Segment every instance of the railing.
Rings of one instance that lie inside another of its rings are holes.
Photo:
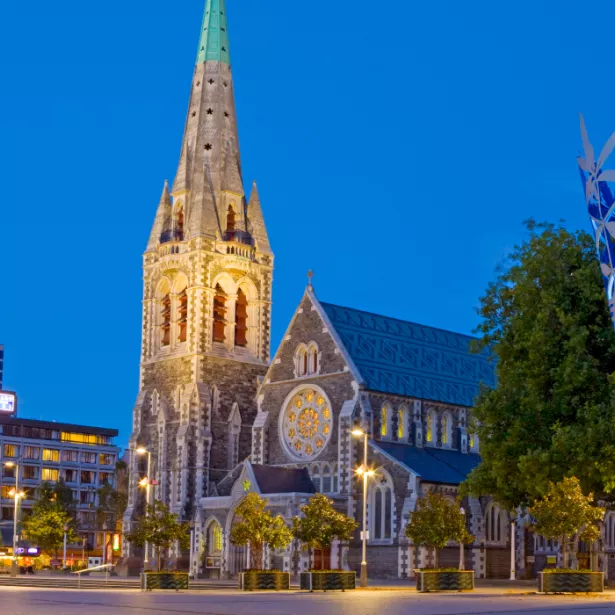
[[[170,230],[162,231],[160,239],[160,243],[166,243],[172,241],[184,241],[184,234],[183,230],[175,229]]]
[[[254,241],[251,235],[244,231],[228,231],[224,233],[223,238],[224,241],[232,241],[250,246],[254,246]]]
[[[113,565],[111,564],[104,564],[104,565],[93,567],[78,571],[71,572],[70,574],[74,574],[78,575],[78,588],[82,587],[81,586],[81,574],[86,573],[102,570],[106,570],[106,583],[109,579],[109,572]]]

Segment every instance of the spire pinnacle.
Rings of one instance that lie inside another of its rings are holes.
[[[196,63],[199,64],[209,61],[217,61],[230,65],[230,48],[225,0],[207,0],[203,21]]]
[[[308,287],[307,287],[309,291],[313,291],[313,282],[314,272],[310,269],[307,274],[308,280]]]

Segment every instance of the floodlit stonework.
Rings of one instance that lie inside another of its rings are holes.
[[[143,262],[144,290],[140,389],[134,409],[130,449],[145,445],[152,454],[155,497],[165,501],[183,519],[190,520],[197,500],[210,494],[238,463],[249,456],[251,449],[251,427],[256,415],[255,394],[266,371],[270,352],[271,290],[274,258],[270,247],[256,183],[247,199],[242,176],[224,0],[208,0],[202,29],[178,169],[172,189],[165,183]],[[145,475],[145,458],[132,455],[129,504],[125,518],[125,530],[143,510],[143,497],[139,495],[138,481]],[[128,543],[124,547],[129,556],[138,555]]]

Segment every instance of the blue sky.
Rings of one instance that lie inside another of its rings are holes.
[[[227,0],[245,182],[257,179],[275,255],[273,346],[278,343],[306,284],[306,270],[313,267],[317,296],[328,301],[467,333],[478,323],[475,308],[498,263],[523,235],[522,221],[530,216],[554,222],[563,217],[571,228],[588,228],[575,160],[580,147],[578,112],[584,111],[593,143],[600,147],[614,127],[611,30],[596,25],[615,23],[615,4],[594,0],[590,15],[577,0],[488,1],[338,0],[316,8],[312,3],[283,0]],[[5,387],[19,391],[22,416],[119,427],[123,443],[129,437],[132,407],[137,393],[140,336],[141,260],[165,177],[171,180],[176,169],[204,0],[141,0],[96,2],[5,2],[0,9],[0,136],[2,299],[0,303],[0,343],[6,344]]]

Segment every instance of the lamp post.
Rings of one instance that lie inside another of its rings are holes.
[[[512,581],[516,580],[516,520],[513,518],[511,521],[511,549],[510,558],[511,564],[510,580]]]
[[[363,465],[356,470],[357,474],[363,478],[363,510],[362,553],[360,580],[360,586],[364,588],[368,586],[367,561],[367,541],[368,537],[367,522],[367,499],[368,481],[370,477],[374,475],[374,471],[368,469],[368,434],[359,428],[352,431],[352,435],[356,437],[363,437],[364,441],[364,458]]]
[[[138,455],[147,455],[147,476],[139,482],[139,486],[146,488],[146,509],[145,516],[148,517],[148,508],[150,505],[151,465],[151,452],[144,447],[140,447],[135,450]],[[145,542],[144,549],[145,553],[144,556],[144,571],[149,570],[149,543]]]
[[[459,570],[461,571],[465,570],[465,563],[464,544],[462,539],[460,542],[460,551]],[[462,506],[460,510],[461,515],[463,515],[464,521],[464,527],[465,525],[465,510]]]
[[[15,488],[10,493],[14,499],[14,521],[13,544],[13,555],[11,569],[11,577],[17,577],[17,541],[18,537],[17,533],[19,510],[19,499],[25,495],[23,492],[19,493],[19,464],[15,462],[7,462],[3,465],[8,468],[14,468],[15,474]]]

